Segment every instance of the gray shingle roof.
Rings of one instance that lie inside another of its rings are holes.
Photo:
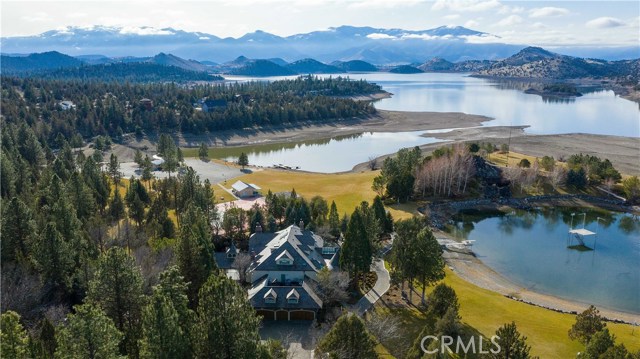
[[[322,238],[314,234],[310,231],[303,231],[298,227],[293,225],[285,229],[274,233],[255,233],[250,239],[249,244],[250,252],[256,257],[250,269],[253,270],[269,271],[274,270],[297,271],[318,271],[324,267],[326,263],[321,253],[321,249],[324,242]],[[293,265],[277,265],[277,258],[282,257],[286,251],[289,257],[293,259]]]
[[[267,278],[264,278],[251,288],[248,295],[250,301],[253,307],[257,309],[298,309],[319,310],[322,306],[322,302],[306,281],[299,286],[269,286],[267,282]],[[276,298],[275,303],[265,303],[265,295],[271,291],[276,294]],[[298,297],[298,303],[290,303],[287,297],[291,297],[291,293],[294,289]]]

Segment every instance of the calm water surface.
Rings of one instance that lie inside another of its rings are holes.
[[[564,101],[548,101],[537,95],[526,94],[522,91],[530,86],[521,82],[499,82],[469,77],[464,74],[444,74],[428,73],[407,75],[387,73],[348,74],[351,79],[364,79],[381,85],[384,90],[394,94],[391,98],[378,101],[375,105],[378,109],[404,111],[461,112],[488,116],[496,119],[483,124],[487,126],[506,125],[529,125],[527,132],[537,134],[584,133],[640,137],[640,113],[638,104],[615,96],[612,91],[598,91],[592,88],[582,89],[584,96]],[[360,136],[340,137],[322,141],[309,141],[280,146],[268,145],[243,148],[237,151],[247,153],[250,163],[261,166],[271,166],[279,164],[314,172],[337,172],[350,170],[354,165],[367,161],[369,156],[393,153],[401,148],[437,142],[434,138],[419,136],[426,131],[392,133],[365,133]],[[238,155],[221,149],[214,157],[232,160]],[[256,80],[271,81],[290,77],[255,78],[231,77],[228,80]]]
[[[583,228],[583,209],[554,208],[527,212],[519,211],[506,215],[480,216],[471,214],[461,215],[449,231],[460,238],[475,240],[472,249],[484,263],[514,282],[534,291],[617,310],[640,314],[640,220],[628,214],[590,210],[586,212],[585,228],[598,235],[586,237],[585,244],[594,250],[582,251],[567,248],[568,231],[571,225],[571,213],[575,213],[573,228]]]

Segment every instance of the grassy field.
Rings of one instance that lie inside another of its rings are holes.
[[[248,183],[254,183],[262,188],[264,195],[269,189],[273,192],[291,191],[293,187],[298,194],[308,199],[316,195],[324,197],[328,202],[335,201],[340,213],[350,213],[364,200],[371,202],[376,195],[371,186],[373,178],[378,175],[379,171],[369,171],[358,173],[330,174],[295,172],[291,172],[267,169],[262,171],[257,171],[247,175],[237,178]],[[411,217],[415,212],[417,205],[411,203],[388,206],[395,219]]]
[[[575,315],[559,313],[512,300],[494,292],[478,287],[462,279],[447,269],[444,282],[455,289],[460,303],[460,314],[464,323],[474,328],[487,337],[493,335],[496,329],[505,323],[514,321],[522,334],[528,337],[528,343],[532,348],[532,353],[543,358],[573,358],[577,352],[585,350],[579,342],[571,341],[566,334],[575,321]],[[640,329],[632,326],[623,324],[607,323],[607,327],[616,337],[617,343],[624,343],[629,350],[640,350]],[[406,327],[407,333],[419,333],[424,323],[424,316],[416,309],[395,309],[390,311],[399,316]]]
[[[509,167],[516,167],[522,159],[526,159],[533,165],[536,159],[536,157],[523,154],[511,151],[508,154],[508,161]],[[495,152],[488,155],[487,158],[488,160],[497,165],[503,167],[507,164],[507,153]]]

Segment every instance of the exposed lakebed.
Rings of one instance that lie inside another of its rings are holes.
[[[495,81],[488,79],[470,77],[464,74],[423,73],[419,74],[380,73],[347,74],[354,79],[362,79],[379,84],[386,91],[393,93],[392,97],[379,100],[375,104],[376,108],[384,110],[415,112],[427,111],[442,112],[460,112],[487,116],[496,119],[483,124],[487,126],[510,125],[528,125],[526,132],[536,134],[580,133],[640,137],[639,104],[618,97],[611,91],[604,91],[595,87],[580,89],[585,95],[570,100],[550,101],[540,96],[523,93],[529,84],[516,81]],[[269,144],[235,148],[214,149],[213,157],[233,160],[241,151],[248,154],[250,163],[261,166],[282,165],[314,172],[338,172],[351,170],[354,165],[364,162],[371,156],[392,153],[402,148],[438,142],[434,137],[422,136],[426,131],[386,132],[364,133],[358,136],[340,136],[322,140],[295,142],[279,145]],[[280,78],[237,78],[234,80],[276,80]]]

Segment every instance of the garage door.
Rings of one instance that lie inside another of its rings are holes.
[[[276,314],[276,320],[282,320],[287,321],[288,319],[288,312],[286,311],[277,311]]]
[[[290,315],[290,319],[293,320],[314,320],[314,312],[310,311],[291,311]]]
[[[274,320],[274,313],[273,311],[265,310],[257,310],[257,315],[263,317],[263,320]]]

